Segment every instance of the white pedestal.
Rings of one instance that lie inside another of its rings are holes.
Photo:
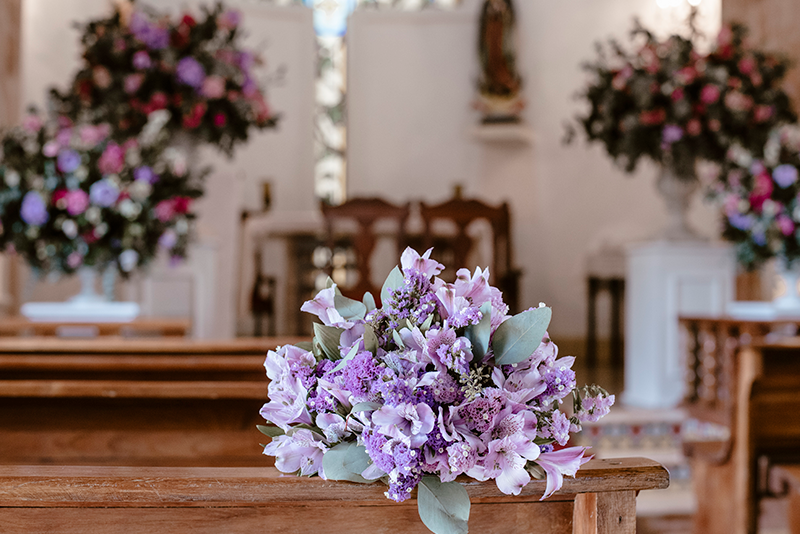
[[[138,304],[134,302],[112,302],[98,301],[94,302],[82,301],[66,302],[32,302],[22,305],[20,313],[31,321],[38,322],[62,322],[66,323],[101,322],[129,322],[133,320],[139,315],[140,309]]]
[[[735,262],[733,249],[727,245],[702,242],[676,242],[660,241],[632,245],[627,252],[625,343],[625,388],[622,399],[626,405],[650,408],[663,408],[674,407],[682,400],[684,385],[684,364],[679,340],[678,315],[723,315],[727,305],[733,298],[735,286]]]

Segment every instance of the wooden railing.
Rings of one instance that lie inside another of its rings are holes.
[[[112,534],[241,533],[320,533],[333,534],[428,533],[418,517],[416,494],[400,505],[384,498],[385,485],[378,483],[364,485],[282,475],[273,468],[160,468],[106,467],[0,466],[0,524],[4,533]],[[508,534],[635,534],[636,495],[639,490],[667,488],[670,476],[660,464],[641,458],[592,460],[580,469],[575,478],[566,478],[561,490],[544,502],[538,501],[545,488],[545,481],[532,481],[518,497],[501,494],[493,481],[461,480],[471,497],[470,532]]]

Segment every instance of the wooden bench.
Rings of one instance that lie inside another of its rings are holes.
[[[790,531],[791,534],[800,534],[800,464],[796,465],[779,465],[774,468],[773,473],[773,477],[776,482],[784,486],[789,497],[788,516]]]
[[[731,319],[700,319],[681,318],[687,338],[688,385],[685,405],[692,418],[727,429],[727,437],[706,441],[686,441],[684,448],[691,461],[698,505],[695,521],[695,534],[756,534],[760,499],[770,494],[767,482],[772,465],[800,463],[800,413],[794,408],[800,404],[800,338],[788,338],[766,345],[765,340],[770,329],[784,321],[739,321]]]
[[[267,380],[263,365],[267,350],[286,343],[296,342],[297,338],[264,338],[247,340],[199,341],[180,339],[136,339],[102,338],[83,340],[47,338],[0,339],[0,464],[235,466],[265,464],[259,445],[265,438],[254,427],[264,422],[258,413],[267,396]]]
[[[428,533],[418,517],[415,495],[400,505],[384,498],[385,485],[378,483],[365,485],[282,475],[273,468],[175,468],[0,466],[0,524],[4,533],[114,534],[241,533],[268,532],[272,534],[319,533],[331,534]],[[508,534],[635,534],[635,498],[638,490],[667,488],[670,476],[660,464],[640,458],[606,460],[592,460],[580,469],[575,479],[566,478],[562,489],[543,503],[538,500],[546,487],[543,481],[532,481],[518,497],[501,494],[493,481],[462,480],[471,498],[470,532]]]

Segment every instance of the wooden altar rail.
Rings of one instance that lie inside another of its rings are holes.
[[[379,483],[365,485],[303,477],[283,476],[273,468],[175,468],[0,466],[0,524],[5,533],[116,534],[239,533],[268,532],[276,534],[315,533],[337,534],[428,533],[418,517],[415,491],[409,501],[399,504],[384,498],[385,485]],[[636,495],[639,490],[667,488],[670,475],[660,464],[640,457],[608,460],[592,460],[580,469],[576,478],[565,478],[563,488],[545,502],[538,502],[545,488],[545,481],[532,481],[518,497],[501,494],[493,481],[461,480],[471,497],[470,533],[584,534],[635,534]]]
[[[687,390],[685,404],[690,416],[704,422],[719,425],[728,431],[727,437],[705,441],[684,441],[684,448],[691,461],[698,504],[694,528],[696,534],[756,534],[758,521],[759,499],[769,494],[764,482],[771,466],[778,463],[800,464],[800,412],[794,409],[800,402],[800,338],[787,338],[767,344],[764,339],[771,330],[785,326],[796,327],[800,320],[748,321],[725,318],[684,318],[680,320],[685,340],[687,371]]]
[[[263,338],[246,340],[200,341],[181,339],[134,339],[102,338],[88,339],[0,338],[0,464],[22,464],[236,466],[266,464],[259,445],[268,439],[256,430],[255,425],[264,423],[257,412],[266,400],[268,383],[263,365],[267,350],[300,340],[296,338]]]

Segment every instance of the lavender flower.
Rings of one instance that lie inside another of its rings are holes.
[[[164,28],[152,23],[147,17],[141,13],[137,12],[132,15],[129,25],[129,29],[136,39],[140,41],[151,50],[158,50],[166,48],[169,44],[169,33],[167,28]]]
[[[133,172],[134,180],[139,181],[143,181],[152,185],[156,183],[159,179],[159,176],[155,173],[151,167],[145,165],[136,168]]]
[[[20,211],[20,216],[25,223],[34,226],[39,226],[43,225],[49,220],[49,216],[46,205],[41,195],[37,192],[33,191],[29,191],[23,198]]]
[[[81,156],[73,150],[69,149],[65,149],[60,151],[57,157],[57,166],[60,171],[66,173],[72,173],[81,165]]]
[[[775,167],[772,174],[774,181],[782,188],[786,188],[798,181],[798,171],[796,167],[792,165],[785,164]]]
[[[193,57],[187,56],[180,60],[176,67],[176,75],[179,81],[198,90],[202,85],[206,75],[205,71],[202,65],[195,59]]]
[[[100,207],[109,207],[113,205],[119,197],[119,188],[107,179],[102,179],[92,184],[89,193],[90,199],[92,203]]]

